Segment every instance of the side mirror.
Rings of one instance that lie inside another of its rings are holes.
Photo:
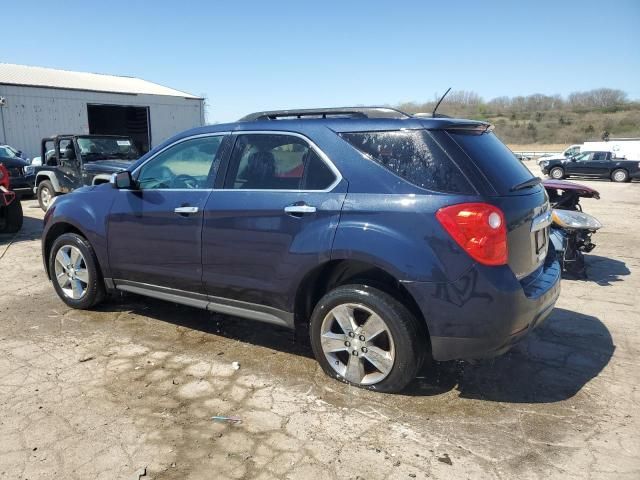
[[[23,152],[20,150],[19,149],[16,153],[18,157],[22,158],[22,156]]]
[[[129,171],[125,170],[120,172],[114,173],[111,178],[111,183],[114,188],[119,189],[134,189],[135,183]]]

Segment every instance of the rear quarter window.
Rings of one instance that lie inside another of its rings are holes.
[[[340,133],[341,137],[371,160],[379,164],[400,177],[416,186],[429,190],[450,193],[473,193],[472,187],[458,168],[436,142],[426,130],[414,130],[412,131],[396,131]]]
[[[499,139],[496,135],[490,132],[480,133],[473,131],[462,130],[458,131],[449,131],[450,136],[471,159],[484,174],[500,195],[509,194],[512,187],[533,178],[533,174],[515,156]]]

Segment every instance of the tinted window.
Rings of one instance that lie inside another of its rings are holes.
[[[330,186],[335,181],[335,175],[310,146],[301,138],[289,135],[275,134],[248,134],[237,136],[224,188],[243,189],[289,190],[303,189],[308,190],[322,190]]]
[[[143,165],[137,178],[141,189],[197,189],[210,188],[210,176],[216,171],[218,162],[214,163],[224,136],[211,136],[192,139],[178,143],[170,147]]]
[[[406,180],[419,187],[437,191],[459,193],[472,191],[470,185],[457,167],[426,131],[389,131],[385,132],[369,132],[347,133],[340,134],[344,139],[369,158]]]
[[[479,133],[461,130],[448,132],[451,136],[481,170],[500,195],[509,193],[511,188],[534,177],[531,173],[493,133]]]
[[[603,161],[607,160],[607,153],[605,152],[598,152],[594,154],[593,160],[596,161]]]

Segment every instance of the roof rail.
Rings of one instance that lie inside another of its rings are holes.
[[[338,108],[300,109],[267,111],[252,113],[241,118],[240,121],[274,120],[283,119],[301,119],[306,117],[315,118],[328,118],[332,117],[345,118],[386,118],[397,119],[410,118],[410,115],[394,108],[388,107],[342,107]]]

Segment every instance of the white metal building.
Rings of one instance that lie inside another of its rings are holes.
[[[59,70],[47,68],[0,63],[0,144],[5,143],[23,151],[26,157],[40,156],[40,143],[42,138],[60,134],[106,134],[129,135],[134,139],[140,150],[144,152],[171,136],[183,130],[204,124],[204,100],[199,97],[137,78]]]

